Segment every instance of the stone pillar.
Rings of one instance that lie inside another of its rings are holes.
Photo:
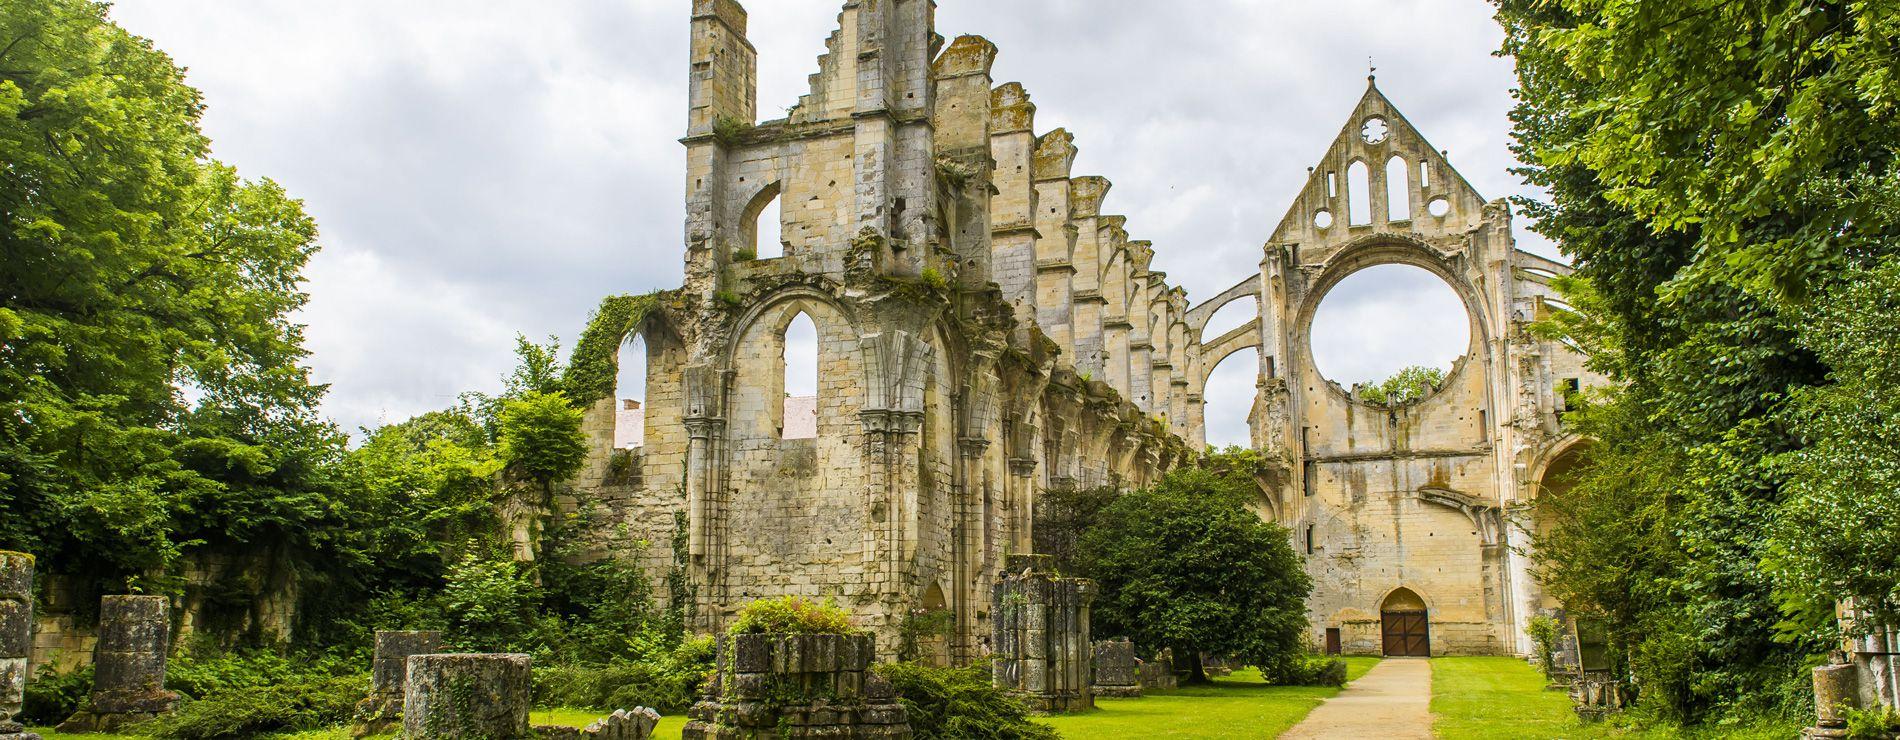
[[[33,619],[32,587],[35,565],[34,557],[26,553],[0,551],[0,740],[38,740],[38,736],[24,732],[24,727],[12,718],[21,710],[28,673]]]
[[[413,655],[442,653],[442,633],[435,631],[377,631],[375,635],[375,650],[372,666],[372,682],[369,696],[357,704],[353,733],[358,737],[384,733],[401,725],[407,674],[407,659]]]
[[[1064,712],[1084,710],[1093,706],[1090,682],[1089,608],[1096,592],[1093,580],[1061,578],[1054,573],[1052,557],[1044,555],[1012,555],[994,586],[993,611],[995,658],[992,675],[997,686],[1024,698],[1033,711]]]
[[[102,597],[96,650],[94,655],[95,681],[89,708],[76,713],[58,728],[61,733],[110,732],[124,725],[147,721],[172,710],[179,696],[163,689],[170,634],[169,601],[164,596],[114,595]]]
[[[1097,696],[1132,698],[1142,696],[1142,687],[1139,677],[1139,662],[1136,658],[1133,644],[1126,640],[1110,640],[1095,643],[1093,659],[1093,680],[1092,693]]]
[[[1153,660],[1139,663],[1139,677],[1141,685],[1144,689],[1173,689],[1177,687],[1178,681],[1171,649],[1165,647],[1156,653]]]
[[[1814,727],[1804,730],[1803,738],[1848,738],[1847,710],[1859,708],[1859,689],[1855,667],[1850,664],[1831,664],[1815,667],[1812,673],[1817,716],[1817,721]]]
[[[870,670],[875,653],[875,637],[869,634],[750,634],[718,637],[716,676],[707,685],[705,698],[693,707],[683,733],[684,740],[765,740],[812,738],[906,740],[913,735],[905,708],[897,702],[890,684]]]
[[[403,703],[403,735],[408,738],[466,738],[470,740],[493,740],[530,737],[529,714],[532,703],[531,658],[524,654],[425,654],[408,656],[407,677]]]

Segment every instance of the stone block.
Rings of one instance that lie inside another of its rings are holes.
[[[521,654],[426,654],[409,656],[403,710],[403,735],[412,738],[521,738],[529,736],[529,711],[532,704],[531,657]]]

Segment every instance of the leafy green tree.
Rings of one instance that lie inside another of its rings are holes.
[[[1685,722],[1798,707],[1805,656],[1822,648],[1813,599],[1799,599],[1763,562],[1790,548],[1774,538],[1776,516],[1809,516],[1788,507],[1801,467],[1780,464],[1813,437],[1794,402],[1831,382],[1811,333],[1830,331],[1802,306],[1894,253],[1900,174],[1896,174],[1896,10],[1888,2],[1494,0],[1507,35],[1503,52],[1517,58],[1521,103],[1513,113],[1524,176],[1550,192],[1550,203],[1522,203],[1540,231],[1559,243],[1578,265],[1577,278],[1559,282],[1579,312],[1561,316],[1546,329],[1590,353],[1592,366],[1621,383],[1565,422],[1596,439],[1568,492],[1538,503],[1551,525],[1536,542],[1546,585],[1576,612],[1605,619],[1641,704],[1667,719]]]
[[[1359,387],[1361,398],[1373,404],[1400,405],[1425,397],[1442,385],[1445,379],[1445,372],[1441,369],[1414,365],[1403,368],[1385,380]]]
[[[304,304],[299,272],[315,250],[316,227],[299,204],[271,181],[248,181],[212,158],[200,128],[201,98],[166,55],[107,21],[105,4],[71,0],[0,0],[0,222],[0,544],[37,553],[49,567],[100,589],[174,589],[180,560],[189,549],[259,549],[304,564],[332,547],[328,533],[344,519],[333,498],[342,437],[314,414],[324,388],[308,381],[295,311]]]
[[[1116,499],[1083,536],[1078,553],[1081,574],[1096,579],[1102,588],[1092,613],[1097,634],[1129,637],[1142,646],[1172,648],[1177,656],[1191,662],[1194,681],[1207,680],[1198,658],[1202,653],[1235,656],[1273,676],[1294,668],[1301,659],[1307,622],[1304,603],[1312,585],[1284,527],[1263,521],[1245,506],[1255,494],[1255,483],[1246,472],[1218,472],[1203,467],[1175,470],[1152,488],[1130,492]]]
[[[564,393],[531,391],[506,402],[500,415],[500,456],[505,463],[548,492],[554,484],[572,478],[581,468],[587,452],[586,437],[581,428],[583,413],[571,405]]]

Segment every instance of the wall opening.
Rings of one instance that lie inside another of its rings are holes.
[[[817,437],[819,389],[818,378],[818,334],[814,323],[808,314],[800,312],[788,323],[784,338],[784,396],[780,430],[782,439],[812,439]]]
[[[1386,167],[1387,221],[1406,221],[1411,219],[1410,202],[1410,193],[1411,187],[1408,163],[1401,157],[1395,156],[1389,159]]]
[[[765,187],[748,205],[743,215],[744,222],[741,244],[737,245],[735,259],[742,261],[756,259],[770,259],[784,256],[782,232],[782,214],[779,182]]]
[[[1211,372],[1203,392],[1203,420],[1207,444],[1217,448],[1232,446],[1252,448],[1252,440],[1249,422],[1256,397],[1259,372],[1258,352],[1250,348],[1237,351],[1220,361]]]
[[[1432,272],[1409,265],[1388,264],[1373,266],[1351,274],[1330,289],[1315,314],[1310,331],[1312,355],[1321,375],[1347,389],[1357,385],[1381,385],[1411,367],[1437,372],[1441,380],[1471,347],[1471,320],[1464,303],[1453,288]],[[1428,394],[1430,387],[1409,393],[1402,401]]]
[[[644,336],[636,334],[623,343],[619,350],[615,395],[614,449],[631,449],[643,446],[645,419],[647,347]]]
[[[1353,226],[1367,225],[1371,223],[1371,200],[1369,182],[1369,168],[1364,161],[1355,161],[1349,166],[1347,175],[1349,223]]]
[[[1429,632],[1429,618],[1426,604],[1417,594],[1406,588],[1399,588],[1389,595],[1381,607],[1381,614],[1383,651],[1386,656],[1407,657],[1427,657],[1431,655]]]
[[[1223,306],[1210,316],[1201,333],[1201,339],[1203,343],[1209,342],[1244,324],[1257,318],[1259,314],[1259,304],[1251,297],[1244,297],[1232,301]]]

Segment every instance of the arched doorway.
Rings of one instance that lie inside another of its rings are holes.
[[[1381,607],[1383,654],[1390,657],[1427,657],[1431,656],[1430,643],[1428,609],[1422,598],[1409,589],[1400,588],[1389,594]]]

